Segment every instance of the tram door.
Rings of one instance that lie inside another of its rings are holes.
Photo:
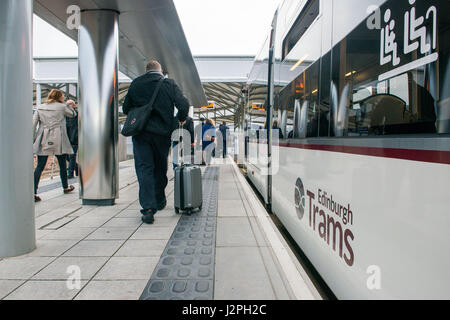
[[[268,72],[268,87],[266,116],[267,130],[266,142],[267,146],[267,204],[270,210],[272,199],[272,179],[273,157],[272,159],[273,152],[272,143],[273,133],[273,129],[278,130],[278,126],[276,121],[274,121],[274,106],[275,84],[274,80],[275,78],[274,72],[275,52],[276,26],[277,22],[278,12],[276,12],[272,23],[270,36],[269,47]]]

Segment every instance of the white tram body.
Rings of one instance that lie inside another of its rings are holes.
[[[273,26],[275,32],[272,43],[274,50],[273,78],[274,102],[271,110],[276,128],[281,131],[279,143],[272,141],[272,149],[277,148],[278,165],[270,179],[263,172],[266,166],[257,159],[267,152],[268,146],[257,130],[250,129],[247,163],[247,174],[275,215],[279,218],[338,299],[450,299],[450,83],[450,0],[286,0],[279,6]],[[258,56],[249,81],[249,105],[262,97],[253,98],[251,88],[265,84],[270,89],[268,40]],[[257,118],[261,129],[266,122],[266,115],[249,111],[246,121],[254,127]]]

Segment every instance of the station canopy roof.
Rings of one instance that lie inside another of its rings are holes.
[[[120,83],[119,94],[122,101],[126,94],[130,81],[143,73],[147,62],[152,59],[159,60],[171,78],[175,79],[196,109],[196,113],[200,117],[205,114],[212,118],[213,113],[217,121],[231,121],[236,120],[235,114],[242,111],[245,103],[242,92],[246,86],[254,61],[254,57],[248,56],[203,56],[193,57],[188,44],[175,7],[172,0],[34,0],[34,13],[74,40],[78,41],[78,31],[68,29],[66,23],[68,17],[67,8],[72,5],[77,5],[82,9],[112,9],[120,12],[119,25],[120,37],[119,42],[120,62]],[[58,84],[61,88],[64,83],[73,83],[77,80],[64,79],[49,75],[46,79],[35,77],[35,81],[45,84]],[[260,100],[264,101],[264,86],[251,86],[250,91],[250,98],[254,100],[261,96]],[[210,110],[200,108],[207,105],[214,100],[215,110]],[[49,59],[38,58],[39,63],[54,63]],[[60,69],[52,67],[51,72]]]
[[[208,101],[214,102],[215,109],[204,109],[197,107],[195,111],[198,117],[215,117],[217,121],[233,122],[235,114],[244,107],[245,101],[242,90],[246,87],[249,73],[254,63],[254,57],[250,56],[194,56],[194,62],[197,69]],[[66,91],[69,97],[76,100],[76,86],[78,79],[78,61],[77,57],[34,57],[34,72],[33,76],[35,84],[41,84],[41,92],[43,99],[51,89],[61,89]],[[122,104],[125,97],[128,91],[131,79],[122,73],[119,73],[119,104]],[[264,101],[266,93],[264,86],[252,86],[250,89],[250,98],[254,101]]]
[[[197,107],[207,105],[207,100],[189,47],[175,7],[172,0],[49,0],[34,0],[34,11],[38,16],[52,25],[74,40],[78,41],[78,31],[68,29],[66,23],[69,16],[66,11],[70,5],[77,5],[82,9],[112,9],[120,12],[119,26],[120,36],[119,42],[120,62],[120,71],[132,79],[142,74],[148,61],[154,59],[160,61],[166,71],[181,86],[193,105]]]

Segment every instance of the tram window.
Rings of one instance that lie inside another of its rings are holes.
[[[320,109],[319,126],[319,137],[329,137],[330,119],[330,93],[331,71],[331,51],[322,57],[321,61],[320,84],[320,90],[319,105]]]
[[[394,41],[398,45],[396,53],[385,53],[385,61],[380,54],[380,31],[368,28],[365,20],[332,49],[331,110],[331,136],[355,136],[411,134],[450,133],[450,108],[448,87],[450,70],[448,63],[449,55],[448,45],[443,42],[450,26],[449,20],[445,15],[450,8],[450,2],[436,2],[432,8],[430,3],[426,1],[417,2],[416,17],[430,16],[423,28],[427,33],[427,39],[437,39],[435,49],[430,45],[430,50],[426,52],[419,45],[418,49],[404,49],[404,37],[408,35],[408,30],[404,28],[405,12],[409,12],[412,7],[407,1],[400,5],[397,1],[390,0],[385,2],[380,9],[383,14],[389,10],[393,31],[397,36]],[[432,13],[439,17],[436,27],[432,23]],[[437,61],[427,62],[432,58]]]
[[[292,126],[294,119],[294,113],[293,113],[295,101],[295,87],[294,82],[288,85],[279,93],[278,106],[281,112],[282,116],[281,124],[281,128],[284,132],[283,139],[292,138],[293,134],[293,130]]]
[[[289,53],[294,47],[303,35],[308,29],[318,16],[320,7],[320,0],[310,0],[304,7],[302,11],[291,28],[283,42],[283,60]]]
[[[303,100],[308,102],[307,128],[307,137],[317,137],[319,130],[319,114],[320,116],[318,100],[319,80],[318,78],[320,61],[318,61],[308,68],[305,73],[306,93]]]
[[[286,136],[289,138],[296,138],[298,139],[310,137],[317,137],[319,130],[319,119],[320,113],[318,100],[319,84],[319,72],[320,60],[313,64],[308,69],[295,79],[295,81],[285,88],[280,94],[281,110],[288,110],[287,111],[286,120],[282,126],[292,123],[293,127],[292,132],[288,131]],[[283,115],[283,111],[279,112]]]

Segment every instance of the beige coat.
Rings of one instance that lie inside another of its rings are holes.
[[[66,117],[72,118],[77,115],[76,111],[67,105],[59,103],[52,103],[50,104],[44,104],[38,107],[33,116],[33,125],[34,141],[33,150],[34,154],[41,156],[61,155],[68,154],[73,154],[73,150],[68,137],[66,126]]]

